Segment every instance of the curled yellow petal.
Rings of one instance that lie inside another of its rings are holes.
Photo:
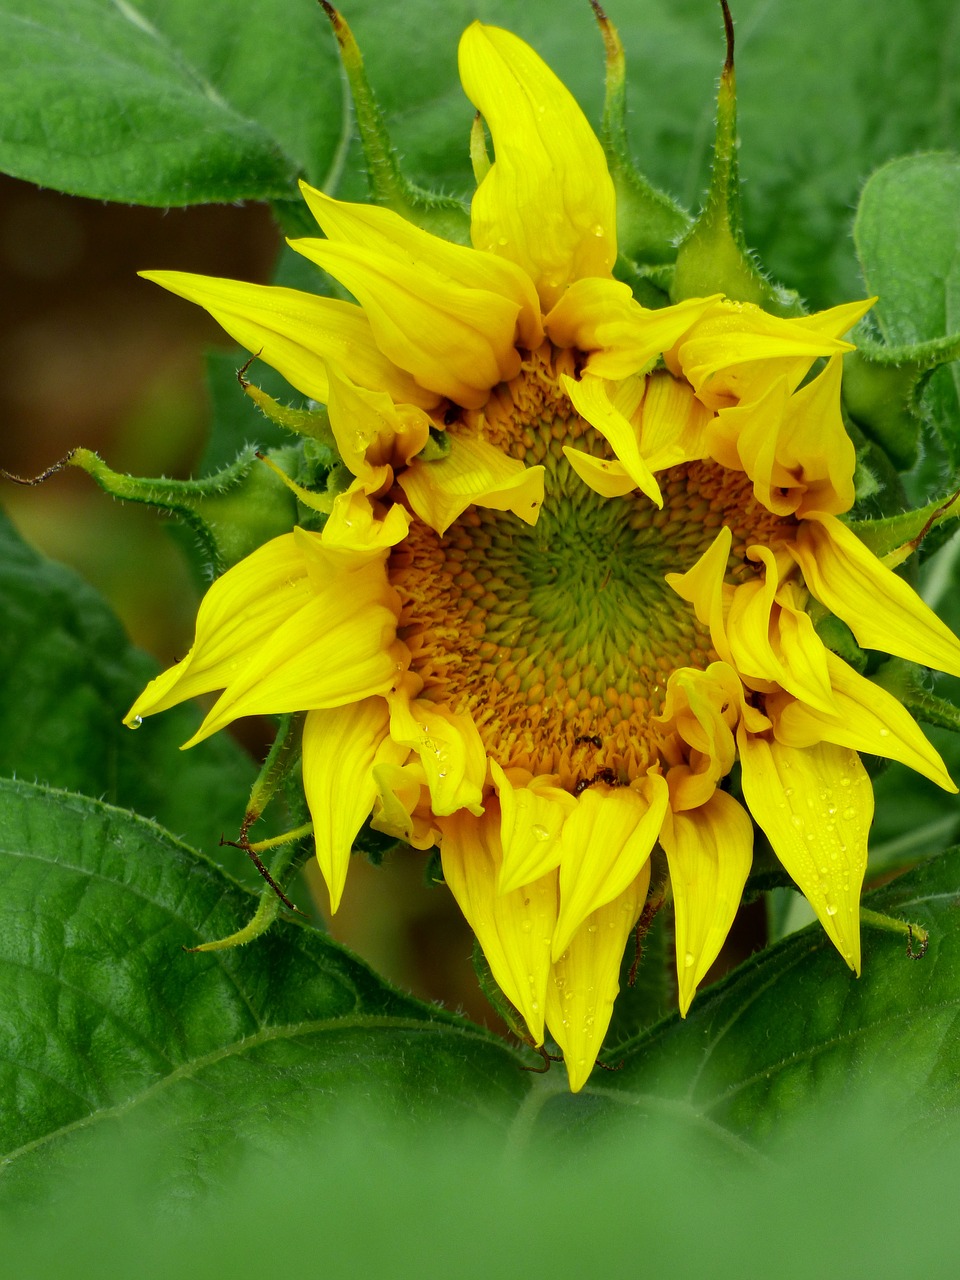
[[[573,96],[528,45],[507,31],[474,23],[464,32],[459,49],[460,75],[466,94],[484,117],[494,141],[495,161],[477,189],[470,209],[473,245],[518,263],[532,279],[547,310],[570,281],[589,276],[609,276],[617,256],[615,192],[602,148]]]
[[[528,467],[477,436],[464,434],[451,437],[449,454],[436,461],[426,462],[415,459],[412,465],[397,478],[416,514],[441,535],[471,505],[512,512],[527,524],[535,524],[543,501],[544,491],[544,467],[538,466]]]
[[[823,742],[800,750],[750,734],[742,726],[738,732],[744,798],[753,816],[768,838],[775,854],[809,901],[829,937],[856,974],[860,974],[859,899],[867,861],[867,841],[874,808],[873,793],[869,778],[855,750]]]
[[[668,861],[675,911],[676,951],[680,1014],[685,1017],[699,984],[718,955],[736,915],[752,861],[753,827],[748,815],[731,796],[716,790],[705,805],[678,813],[667,811],[660,839]]]
[[[329,372],[328,410],[330,422],[341,458],[350,471],[361,481],[366,492],[378,493],[392,484],[393,466],[403,466],[422,449],[428,440],[431,420],[424,412],[411,405],[397,406],[386,392],[368,390],[358,386],[332,368]]]
[[[355,383],[387,392],[397,403],[409,403],[428,410],[439,404],[440,395],[418,384],[411,375],[393,363],[377,345],[368,318],[358,305],[282,287],[256,285],[232,280],[171,271],[144,271],[139,275],[205,308],[234,339],[279,372],[298,390],[324,404],[328,398],[327,364],[333,364]]]
[[[561,857],[561,832],[566,818],[576,807],[576,799],[568,792],[534,778],[527,786],[515,786],[496,762],[491,759],[490,770],[499,795],[501,814],[500,838],[503,857],[498,880],[498,892],[508,893],[552,871],[559,865]]]
[[[547,1023],[551,1033],[563,1052],[571,1092],[579,1091],[590,1076],[608,1028],[619,986],[619,970],[626,943],[643,909],[650,881],[650,865],[647,859],[633,881],[617,897],[594,910],[577,928],[566,949],[553,966],[553,982],[547,986]]]
[[[465,807],[475,814],[483,812],[483,790],[487,768],[486,753],[472,717],[466,712],[458,713],[422,698],[410,699],[403,690],[389,696],[391,711],[391,737],[418,754],[429,786],[433,813],[443,817]]]
[[[638,425],[628,419],[611,399],[608,390],[611,385],[601,379],[586,375],[579,381],[561,374],[561,383],[576,411],[606,438],[626,473],[633,479],[635,486],[648,496],[660,509],[664,505],[659,486],[641,454]]]
[[[860,646],[877,649],[953,675],[960,675],[960,641],[905,581],[880,562],[848,527],[828,513],[810,513],[799,527],[795,542],[787,547],[799,565],[810,592],[849,626]]]
[[[462,814],[442,819],[441,858],[445,880],[477,938],[499,987],[524,1018],[535,1045],[543,1042],[547,990],[550,976],[550,942],[556,918],[557,874],[555,870],[510,893],[499,893],[498,882],[502,855],[499,840],[499,818],[495,801],[481,819]]]
[[[666,581],[679,596],[693,606],[698,620],[710,629],[712,643],[722,661],[734,666],[726,631],[726,614],[733,588],[726,589],[724,579],[732,544],[732,532],[724,524],[719,530],[712,544],[685,574],[669,573],[665,575]]]
[[[824,741],[897,761],[925,776],[945,790],[956,793],[957,787],[947,772],[944,762],[911,715],[892,694],[857,672],[831,651],[826,654],[836,708],[833,715],[784,695],[767,702],[778,741],[793,747],[805,747]]]
[[[586,278],[573,282],[551,309],[544,322],[549,338],[558,347],[573,347],[588,354],[587,371],[595,376],[616,380],[642,372],[664,352],[675,346],[705,314],[709,314],[718,302],[718,296],[687,299],[677,304],[659,309],[647,309],[637,303],[628,285],[612,279]]]
[[[635,879],[650,855],[659,833],[668,801],[668,786],[662,777],[652,775],[645,779],[642,794],[628,787],[604,792],[597,789],[586,790],[579,798],[576,810],[566,819],[561,836],[560,909],[553,945],[553,955],[556,960],[567,948],[574,934],[590,914],[619,896]]]
[[[389,713],[386,701],[378,696],[335,709],[311,711],[305,719],[302,746],[302,765],[304,790],[313,823],[317,859],[329,892],[331,913],[336,913],[342,896],[354,839],[371,811],[377,792],[373,771],[374,763],[401,763],[408,751],[389,740]]]
[[[714,410],[759,397],[774,378],[784,377],[789,391],[798,386],[817,358],[852,350],[854,345],[839,338],[869,309],[873,300],[849,304],[812,316],[797,318],[774,317],[753,304],[727,301],[711,310],[673,350],[664,352],[668,369],[690,381],[699,398]]]

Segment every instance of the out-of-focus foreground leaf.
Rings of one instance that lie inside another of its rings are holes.
[[[512,1115],[528,1083],[514,1051],[479,1028],[392,991],[367,968],[316,931],[289,921],[249,948],[190,955],[182,949],[229,933],[252,914],[255,899],[215,866],[142,818],[84,798],[12,781],[0,783],[0,844],[4,889],[0,906],[0,1023],[5,1048],[0,1074],[0,1148],[7,1186],[54,1174],[82,1157],[86,1144],[125,1122],[153,1125],[172,1139],[180,1172],[214,1182],[258,1145],[295,1137],[299,1128],[352,1102],[375,1099],[380,1114],[426,1118],[440,1106],[463,1118]]]
[[[250,915],[252,899],[215,866],[140,818],[90,800],[16,782],[0,783],[0,847],[5,885],[0,926],[0,1017],[7,1054],[0,1078],[7,1191],[26,1195],[55,1175],[81,1170],[104,1133],[125,1144],[144,1126],[159,1136],[167,1153],[156,1177],[197,1193],[256,1152],[292,1144],[303,1127],[351,1109],[375,1122],[403,1118],[423,1130],[478,1122],[506,1133],[510,1144],[547,1142],[557,1154],[607,1133],[626,1114],[674,1124],[707,1148],[749,1158],[772,1136],[795,1130],[812,1110],[859,1098],[869,1080],[883,1083],[888,1125],[933,1131],[940,1116],[958,1106],[957,1009],[960,1002],[960,851],[935,859],[870,898],[870,905],[922,924],[932,935],[926,957],[910,961],[899,935],[867,930],[863,979],[855,980],[817,929],[793,935],[700,996],[686,1021],[669,1017],[625,1048],[622,1069],[596,1072],[580,1096],[568,1096],[562,1067],[538,1077],[519,1070],[530,1057],[463,1021],[396,993],[320,934],[288,920],[249,948],[200,956],[180,949],[226,933]]]

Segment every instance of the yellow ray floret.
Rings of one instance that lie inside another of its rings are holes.
[[[718,955],[736,915],[752,861],[753,827],[747,814],[735,800],[724,792],[716,791],[706,803],[697,808],[674,813],[668,809],[661,836],[670,871],[670,886],[675,905],[677,970],[680,1014],[685,1017],[699,984]]]
[[[302,761],[304,792],[313,821],[317,860],[329,891],[331,912],[336,913],[342,896],[354,840],[371,811],[378,791],[374,770],[377,765],[403,763],[408,751],[389,737],[389,708],[384,698],[373,697],[343,707],[308,712],[302,738]]]
[[[143,271],[139,275],[205,308],[235,340],[281,373],[295,387],[309,397],[325,404],[327,397],[327,362],[332,362],[353,382],[385,391],[395,400],[431,410],[439,403],[440,395],[418,384],[412,376],[391,362],[376,343],[367,315],[354,304],[276,286],[263,286],[225,279],[170,271]]]
[[[470,209],[473,245],[517,263],[532,278],[547,311],[568,283],[585,276],[608,276],[616,259],[616,218],[614,190],[602,148],[574,98],[530,47],[511,33],[474,22],[461,38],[459,57],[461,78],[465,91],[487,122],[494,140],[495,161],[477,189]]]

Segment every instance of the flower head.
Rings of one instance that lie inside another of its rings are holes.
[[[335,911],[344,888],[352,844],[364,821],[421,849],[439,844],[445,879],[479,940],[495,978],[539,1046],[548,1032],[563,1051],[573,1090],[588,1079],[610,1020],[624,947],[648,900],[665,896],[651,856],[662,849],[675,905],[679,1002],[684,1014],[729,931],[751,865],[754,819],[850,967],[860,971],[858,909],[874,797],[859,751],[898,760],[954,791],[940,758],[900,703],[823,645],[810,609],[835,613],[862,645],[960,675],[960,643],[902,580],[875,558],[839,518],[853,503],[854,450],[840,418],[840,370],[846,335],[869,302],[788,320],[718,295],[647,310],[612,273],[617,257],[616,199],[602,149],[573,98],[531,49],[510,33],[474,23],[460,42],[461,80],[492,134],[495,154],[472,199],[472,247],[448,243],[384,208],[339,202],[304,185],[304,196],[325,236],[290,242],[349,291],[356,303],[166,271],[147,275],[208,309],[230,333],[326,409],[350,483],[328,502],[330,515],[320,532],[297,529],[266,544],[214,582],[201,607],[193,650],[146,688],[128,715],[141,718],[200,692],[221,691],[193,742],[250,713],[306,711],[302,765],[319,860]],[[727,788],[734,762],[741,764],[742,801]]]

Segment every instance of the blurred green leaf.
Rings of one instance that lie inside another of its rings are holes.
[[[200,719],[194,706],[181,707],[148,722],[136,735],[122,725],[122,716],[157,669],[155,662],[133,647],[103,599],[72,571],[43,557],[22,541],[0,511],[0,590],[4,620],[0,635],[0,773],[92,795],[157,818],[163,825],[201,847],[215,845],[221,834],[237,831],[256,772],[253,763],[227,735],[218,735],[183,754],[177,749],[195,730]]]
[[[1,0],[0,11],[0,168],[12,175],[77,195],[159,206],[288,196],[299,172],[323,183],[334,157],[341,129],[342,96],[334,46],[323,13],[315,3],[257,0],[240,8],[227,0],[89,0]]]
[[[79,1155],[90,1138],[127,1120],[152,1125],[176,1138],[178,1153],[201,1178],[215,1179],[267,1138],[293,1138],[300,1127],[356,1098],[375,1097],[393,1117],[427,1116],[443,1105],[462,1118],[512,1113],[529,1086],[515,1053],[478,1027],[392,991],[363,965],[312,929],[287,921],[248,948],[197,955],[182,949],[228,933],[251,914],[256,900],[208,861],[145,820],[95,801],[18,782],[0,782],[0,848],[5,882],[0,929],[0,1012],[5,1048],[0,1074],[0,1141],[7,1178],[20,1186]]]

